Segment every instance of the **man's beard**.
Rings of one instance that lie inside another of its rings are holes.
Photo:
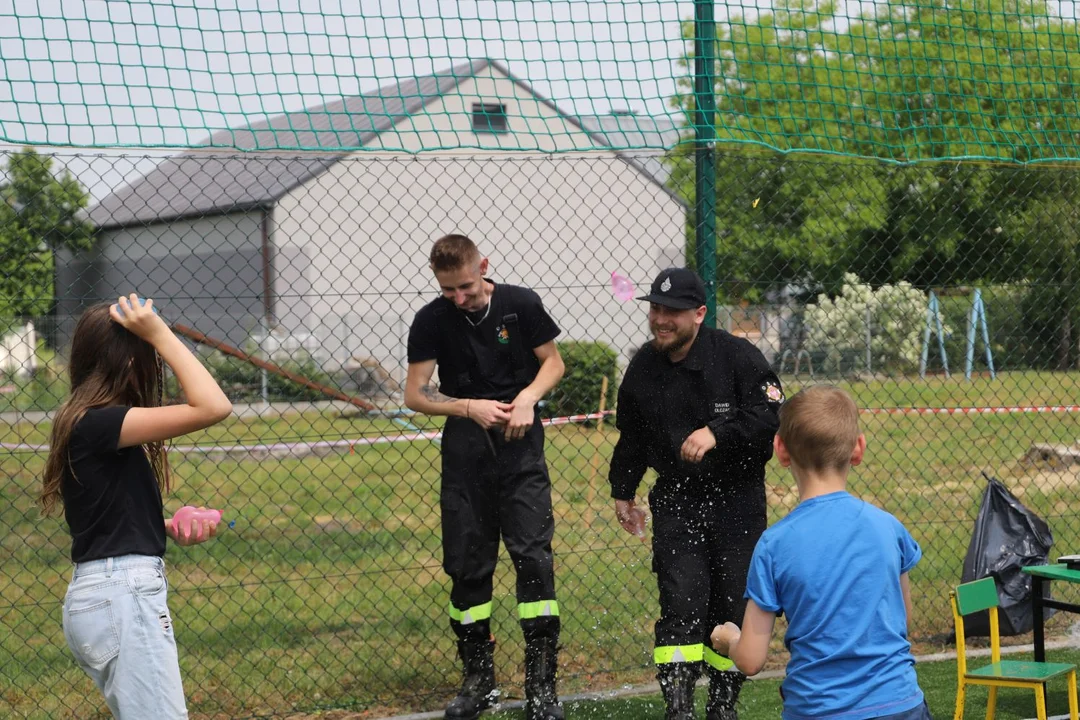
[[[670,355],[678,352],[686,347],[693,340],[693,330],[684,332],[676,330],[668,340],[664,341],[667,344],[661,344],[661,341],[654,335],[652,342],[654,349],[665,354]]]

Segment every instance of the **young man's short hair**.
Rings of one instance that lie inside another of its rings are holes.
[[[780,426],[778,432],[794,464],[801,468],[819,472],[827,470],[842,472],[848,468],[852,452],[859,437],[858,409],[853,399],[846,391],[831,385],[817,385],[801,390],[786,401],[780,411]]]
[[[474,242],[465,235],[457,234],[449,234],[437,239],[432,248],[429,259],[432,270],[436,272],[448,272],[457,270],[469,264],[480,260],[480,253]]]

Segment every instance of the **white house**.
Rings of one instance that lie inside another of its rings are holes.
[[[100,243],[93,252],[59,258],[57,290],[61,314],[76,314],[85,305],[133,289],[158,301],[166,317],[239,347],[264,325],[310,340],[328,358],[370,357],[401,378],[405,362],[405,339],[414,312],[438,292],[426,262],[431,242],[443,233],[460,232],[471,236],[491,259],[494,279],[534,287],[569,338],[607,341],[626,356],[647,337],[643,307],[617,301],[608,287],[613,270],[629,277],[642,289],[661,268],[682,263],[687,207],[638,162],[616,151],[494,61],[480,60],[445,71],[213,136],[210,145],[232,145],[250,152],[189,151],[162,162],[147,175],[105,197],[87,212],[100,231]],[[323,147],[319,152],[255,152],[255,148]]]

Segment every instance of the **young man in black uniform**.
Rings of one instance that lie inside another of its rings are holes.
[[[650,303],[649,324],[653,337],[631,360],[619,390],[616,424],[621,433],[609,469],[618,522],[630,533],[641,534],[645,512],[635,505],[635,495],[647,466],[659,474],[648,500],[653,517],[653,569],[658,578],[661,616],[655,627],[654,658],[669,720],[692,720],[694,686],[704,662],[710,676],[707,720],[737,719],[736,702],[744,677],[710,647],[709,634],[716,623],[737,622],[744,612],[746,576],[754,546],[766,526],[764,467],[771,455],[783,395],[779,381],[760,352],[750,342],[702,325],[706,313],[704,285],[698,275],[689,269],[668,269],[659,274],[644,300]]]
[[[429,261],[443,295],[419,310],[410,328],[405,403],[414,412],[447,416],[442,442],[441,507],[444,567],[452,582],[449,613],[465,675],[461,693],[446,707],[446,719],[474,719],[497,697],[493,661],[494,641],[490,632],[491,600],[500,536],[511,556],[516,572],[519,617],[525,639],[525,682],[528,720],[562,720],[555,687],[560,619],[554,584],[552,541],[554,524],[549,479],[544,452],[544,433],[535,404],[558,383],[565,369],[554,340],[560,331],[533,290],[486,280],[488,261],[464,235],[448,235],[434,242]],[[430,384],[436,364],[439,370],[439,389]]]

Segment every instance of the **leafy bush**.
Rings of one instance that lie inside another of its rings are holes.
[[[605,406],[610,410],[614,405],[618,354],[610,346],[601,342],[567,341],[557,344],[566,368],[563,378],[549,397],[543,411],[544,417],[556,417],[597,412],[604,377],[608,377],[608,387]]]
[[[249,362],[216,351],[205,357],[204,363],[231,400],[241,402],[262,401],[263,370]],[[270,371],[266,371],[267,393],[269,402],[287,402],[329,400],[328,396]],[[320,363],[306,353],[294,353],[290,360],[274,363],[283,369],[304,378],[333,388],[337,387],[330,375],[324,371]],[[168,390],[175,391],[175,381]]]

